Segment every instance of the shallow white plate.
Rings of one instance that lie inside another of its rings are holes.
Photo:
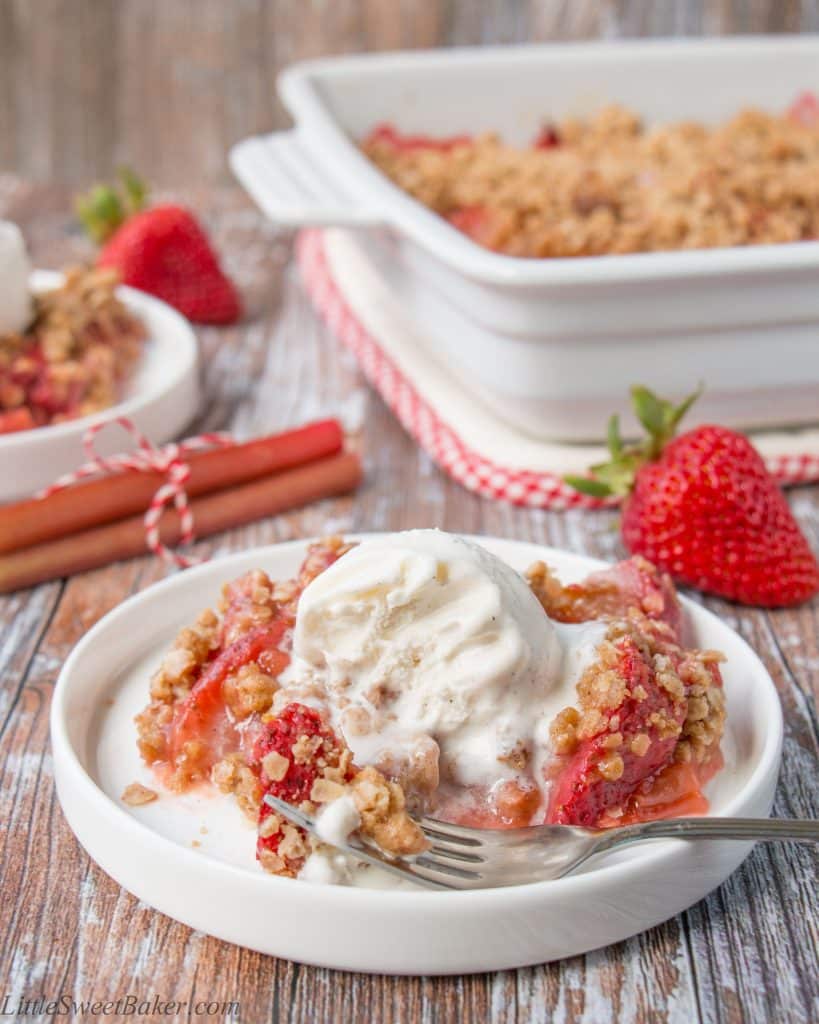
[[[133,716],[147,701],[148,678],[177,629],[218,598],[221,584],[256,566],[279,578],[292,575],[303,557],[306,542],[296,541],[225,557],[152,586],[105,616],[74,649],[60,675],[52,704],[51,729],[57,791],[68,822],[92,858],[129,891],[170,916],[217,937],[273,955],[339,969],[402,974],[446,974],[510,968],[573,955],[623,939],[677,914],[722,882],[748,854],[751,844],[667,840],[610,855],[571,878],[511,888],[469,892],[394,891],[322,886],[265,875],[254,862],[254,833],[227,798],[198,795],[168,796],[141,808],[127,808],[118,800],[126,783],[151,780],[136,755]],[[722,649],[728,657],[724,672],[728,709],[725,768],[708,788],[714,814],[768,815],[772,802],[781,754],[782,718],[776,691],[760,660],[741,638],[710,613],[685,600],[698,645]],[[602,563],[580,556],[515,541],[475,538],[519,570],[543,557],[567,580],[578,579]]]
[[[75,470],[85,459],[82,447],[82,435],[91,424],[121,416],[128,416],[140,431],[156,444],[167,442],[179,434],[195,414],[199,400],[198,351],[195,335],[187,320],[164,302],[132,288],[122,287],[118,290],[123,303],[146,324],[148,336],[141,359],[127,385],[123,400],[114,406],[90,416],[55,425],[0,436],[0,503],[22,499],[49,485],[59,476]],[[97,450],[104,455],[133,448],[132,442],[118,429],[110,427],[96,442]],[[58,286],[63,277],[54,271],[35,271],[31,278],[32,289],[37,292]]]

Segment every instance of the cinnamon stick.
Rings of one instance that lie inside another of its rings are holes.
[[[31,499],[0,507],[0,555],[143,512],[165,477],[159,472],[127,471],[64,489],[44,499]],[[189,455],[186,459],[192,470],[186,489],[189,498],[232,486],[339,452],[343,443],[343,433],[337,420],[327,419],[293,430],[230,447]]]
[[[348,492],[358,485],[362,476],[360,461],[354,453],[342,453],[226,490],[220,490],[191,502],[197,539],[262,518],[280,513],[320,499]],[[147,550],[142,516],[139,515],[0,556],[0,593],[6,593],[49,580],[100,567],[116,561],[145,554]],[[163,543],[172,546],[179,542],[181,533],[179,517],[175,510],[170,510],[161,518],[160,533]]]

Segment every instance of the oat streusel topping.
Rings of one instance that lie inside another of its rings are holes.
[[[375,130],[361,145],[371,160],[402,189],[491,249],[517,257],[569,257],[791,242],[819,237],[819,123],[749,108],[715,127],[692,121],[646,127],[636,113],[614,104],[585,119],[568,118],[550,127],[538,143],[526,148],[513,147],[492,133],[430,145],[401,145],[401,137],[388,127]]]

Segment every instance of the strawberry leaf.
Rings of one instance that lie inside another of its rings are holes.
[[[564,482],[579,492],[591,497],[602,498],[611,496],[613,493],[609,485],[599,480],[571,475],[564,476]]]
[[[107,186],[97,184],[86,195],[77,197],[75,204],[76,214],[92,240],[99,243],[103,242],[118,228],[125,218],[125,213],[119,195],[112,189]]]
[[[621,456],[623,449],[622,440],[620,434],[619,418],[617,414],[613,414],[609,419],[607,431],[607,443],[609,451],[613,459],[616,460]]]
[[[673,435],[677,427],[682,419],[691,407],[701,396],[704,390],[704,383],[701,381],[696,390],[686,398],[683,401],[680,405],[673,409],[669,419],[669,426]]]
[[[639,385],[631,387],[631,393],[634,410],[638,419],[653,438],[664,432],[665,420],[662,402],[649,389]]]

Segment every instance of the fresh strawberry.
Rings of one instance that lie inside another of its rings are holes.
[[[118,269],[123,283],[149,293],[167,302],[192,321],[203,323],[226,324],[235,322],[240,316],[240,301],[234,285],[224,273],[205,233],[192,213],[184,207],[168,204],[142,209],[145,198],[144,186],[132,175],[124,174],[124,196],[105,186],[97,186],[77,203],[77,212],[92,237],[103,244],[97,258],[97,265]]]
[[[614,668],[607,665],[601,676],[611,688],[611,673],[616,672],[623,684],[623,697],[615,706],[595,710],[595,720],[599,724],[593,735],[584,737],[566,760],[552,788],[547,819],[550,823],[596,827],[607,811],[614,807],[624,808],[641,783],[652,778],[671,761],[678,741],[678,731],[686,717],[687,703],[683,693],[673,693],[659,684],[654,669],[631,637],[625,636],[617,642],[618,660]]]
[[[252,764],[259,766],[263,795],[269,794],[296,806],[310,800],[313,784],[330,768],[338,768],[345,747],[314,709],[299,703],[290,703],[276,717],[265,723],[254,748]],[[275,867],[275,873],[295,875],[303,864],[304,856],[297,843],[295,849],[279,849],[288,829],[267,804],[262,801],[259,814],[259,835],[257,841],[257,855],[264,866],[267,854],[279,854],[283,862]],[[355,774],[350,763],[347,768],[338,769],[346,782]],[[274,755],[278,770],[272,779],[267,770],[271,765],[270,755]]]
[[[808,599],[819,591],[819,564],[799,528],[776,481],[770,476],[760,455],[745,436],[716,425],[701,426],[672,440],[680,419],[699,394],[692,395],[678,407],[659,399],[644,387],[632,388],[636,414],[650,435],[645,441],[629,446],[622,445],[616,416],[609,423],[611,462],[592,467],[590,479],[571,477],[566,481],[580,491],[600,497],[614,494],[624,496],[621,530],[626,548],[642,555],[681,582],[742,603],[770,607],[795,605]]]

